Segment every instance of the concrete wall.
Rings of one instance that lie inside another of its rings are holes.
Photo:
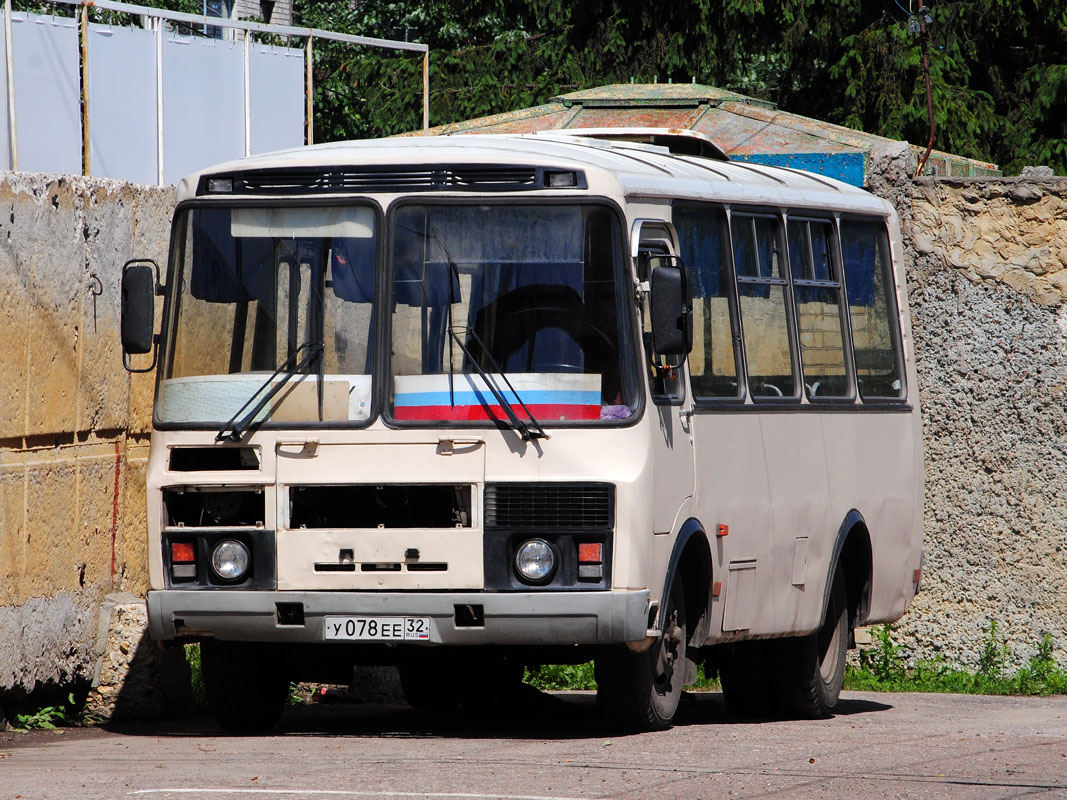
[[[137,604],[146,584],[143,486],[152,380],[123,372],[118,344],[118,290],[121,265],[135,255],[164,260],[173,192],[91,179],[8,173],[0,178],[0,698],[74,680],[101,682],[102,709],[108,712],[134,664],[140,663],[138,682],[159,667],[143,637],[143,612]],[[1065,661],[1063,620],[1067,614],[1067,494],[1058,491],[1067,472],[1067,269],[1067,180],[913,179],[905,148],[881,154],[872,189],[896,202],[904,222],[927,454],[926,563],[923,591],[899,627],[914,656],[942,655],[952,663],[974,663],[990,618],[998,621],[1016,664],[1030,656],[1044,631],[1054,635],[1061,664]],[[130,712],[165,708],[150,682]]]
[[[97,179],[7,173],[0,175],[0,690],[32,691],[37,685],[92,678],[100,646],[99,611],[102,597],[118,590],[142,595],[147,583],[144,526],[144,480],[152,391],[150,376],[131,376],[122,369],[118,335],[120,271],[124,261],[137,255],[164,261],[174,192]]]
[[[904,222],[926,448],[925,567],[922,592],[899,626],[902,640],[920,657],[943,656],[952,663],[974,664],[993,619],[1007,639],[1012,664],[1018,665],[1032,655],[1042,634],[1051,633],[1060,664],[1067,662],[1067,492],[1063,492],[1067,454],[1067,179],[950,179],[907,180],[895,194]]]

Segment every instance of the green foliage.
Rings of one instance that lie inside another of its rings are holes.
[[[1067,693],[1067,671],[1058,666],[1052,655],[1053,643],[1050,635],[1045,634],[1028,663],[1014,674],[1005,674],[1008,653],[1007,644],[999,637],[997,622],[991,621],[977,663],[977,668],[974,672],[949,666],[941,660],[919,660],[912,669],[907,668],[905,654],[902,647],[893,642],[890,625],[878,628],[876,647],[860,652],[860,666],[846,670],[845,687],[852,690],[956,693],[1001,695],[1042,695]]]
[[[184,652],[190,675],[190,688],[194,702],[197,708],[202,710],[208,707],[206,690],[201,662],[201,652],[199,643],[184,644]]]
[[[305,25],[355,34],[419,41],[430,45],[431,124],[440,125],[539,104],[560,93],[616,82],[696,82],[732,89],[777,102],[781,108],[925,146],[929,133],[921,38],[907,33],[903,4],[871,0],[702,0],[676,5],[626,0],[471,0],[467,4],[403,1],[370,3],[294,1]],[[1046,163],[1067,174],[1067,4],[1067,0],[943,0],[929,4],[933,14],[928,47],[938,149],[998,162],[1010,172],[1025,164]],[[421,127],[421,55],[326,43],[316,44],[316,140],[388,135]]]
[[[70,693],[66,704],[51,705],[38,708],[31,712],[22,714],[15,714],[14,727],[30,730],[52,730],[58,727],[75,724],[81,720],[73,693]]]
[[[542,691],[573,690],[593,690],[597,688],[594,676],[593,661],[575,665],[545,665],[532,669],[527,669],[524,676],[525,682]]]

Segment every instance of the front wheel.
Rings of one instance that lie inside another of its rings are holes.
[[[687,631],[683,587],[679,577],[673,581],[663,619],[662,634],[647,651],[635,653],[621,647],[596,659],[594,666],[598,690],[597,703],[621,725],[630,730],[641,731],[665,730],[670,727],[681,700],[685,672]]]
[[[780,700],[787,713],[801,718],[816,719],[829,717],[838,701],[843,684],[848,638],[848,621],[847,594],[843,575],[839,569],[834,576],[824,621],[818,631],[808,636],[782,641],[781,675],[778,686]]]
[[[283,712],[289,693],[289,681],[287,675],[276,664],[276,657],[267,645],[209,640],[200,644],[201,663],[210,713],[221,728],[229,732],[247,732],[268,730],[274,727]]]

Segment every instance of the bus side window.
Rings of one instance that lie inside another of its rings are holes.
[[[737,371],[737,359],[730,266],[729,237],[725,212],[720,208],[709,205],[678,205],[674,211],[674,222],[679,238],[682,258],[689,270],[694,299],[694,347],[688,359],[691,386],[695,400],[720,398],[739,398],[741,394]]]
[[[803,219],[791,218],[787,224],[789,254],[805,394],[810,399],[847,398],[852,395],[846,367],[839,271],[836,264],[832,221],[824,219]]]
[[[855,357],[857,381],[861,398],[899,399],[905,396],[899,329],[893,291],[892,267],[887,230],[882,220],[844,219],[841,223],[841,240],[846,294],[848,301]]]
[[[795,370],[791,345],[787,278],[784,271],[779,220],[774,216],[733,213],[731,217],[731,231],[749,389],[754,399],[792,398],[796,396]]]

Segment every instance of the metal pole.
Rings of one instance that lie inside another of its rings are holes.
[[[155,23],[156,45],[156,102],[157,146],[157,184],[163,186],[165,182],[164,173],[164,118],[163,95],[163,30],[165,24],[163,18],[156,18]]]
[[[244,40],[244,50],[243,54],[244,60],[244,74],[243,78],[244,84],[244,114],[245,156],[251,155],[251,130],[250,107],[250,45],[251,37],[246,30]]]
[[[427,49],[424,54],[423,61],[423,131],[424,135],[428,135],[429,125],[429,50]]]
[[[11,0],[5,0],[5,42],[7,73],[7,83],[10,151],[12,171],[18,171],[17,131],[15,105],[15,91],[13,65],[12,18]]]
[[[313,38],[309,30],[306,46],[305,63],[306,71],[306,144],[310,146],[314,143],[313,96],[313,84],[312,61],[313,56],[312,45]]]
[[[84,176],[89,176],[91,172],[91,150],[89,110],[89,75],[88,52],[88,3],[81,5],[80,33],[81,43],[82,101],[82,117],[83,139],[82,167]]]

